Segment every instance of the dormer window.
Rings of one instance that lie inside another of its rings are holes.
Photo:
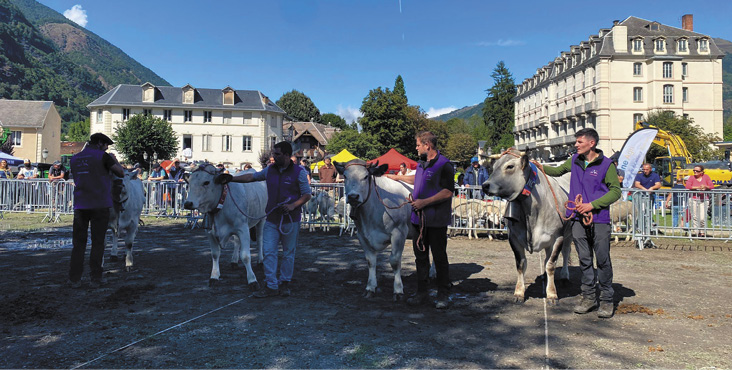
[[[698,44],[700,54],[701,53],[708,53],[709,51],[709,40],[705,38],[701,38],[703,39],[699,39]]]
[[[596,45],[597,44],[593,43],[591,45],[590,57],[592,57],[596,55]]]
[[[680,38],[677,42],[677,51],[680,53],[688,53],[688,39],[684,38]]]
[[[188,84],[182,88],[182,92],[183,96],[182,101],[183,104],[193,104],[194,102],[195,88],[194,88],[189,84]]]
[[[654,51],[657,53],[665,53],[666,50],[665,45],[666,42],[664,38],[658,38],[654,40]]]
[[[147,82],[141,86],[143,92],[142,97],[142,101],[145,102],[149,102],[151,103],[155,101],[155,86],[148,82]]]
[[[659,31],[660,29],[660,24],[656,22],[654,22],[650,24],[649,27],[651,31]]]
[[[636,38],[632,40],[632,51],[635,53],[639,53],[643,52],[643,39],[641,38]]]
[[[226,88],[222,90],[223,96],[223,104],[226,105],[233,105],[234,103],[234,96],[235,90],[230,87],[226,87]]]

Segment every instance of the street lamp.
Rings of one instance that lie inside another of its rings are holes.
[[[44,162],[44,164],[49,155],[49,152],[47,148],[44,148],[42,151],[42,158]]]
[[[148,163],[149,170],[148,173],[148,175],[151,171],[151,164],[152,163],[148,162],[148,157],[149,157],[146,151],[144,152],[143,153],[143,158],[146,163]]]

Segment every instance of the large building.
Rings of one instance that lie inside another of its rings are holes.
[[[0,128],[3,133],[9,132],[8,139],[13,142],[13,155],[18,158],[29,159],[33,162],[43,162],[50,163],[60,159],[61,125],[61,119],[52,101],[33,101],[0,99]]]
[[[229,86],[223,89],[196,88],[190,85],[181,87],[155,86],[149,83],[141,85],[119,85],[88,105],[91,115],[91,133],[102,132],[112,137],[115,127],[137,114],[150,114],[170,122],[179,142],[177,157],[183,158],[190,154],[192,160],[205,160],[216,163],[223,163],[228,167],[238,167],[246,163],[252,163],[255,167],[259,167],[259,153],[269,151],[272,145],[283,138],[282,128],[285,112],[259,91],[247,90],[235,90]]]
[[[608,155],[620,150],[625,140],[633,130],[634,123],[651,111],[662,110],[689,117],[706,132],[722,136],[723,116],[722,89],[722,53],[710,36],[693,32],[693,17],[685,14],[682,18],[682,29],[634,17],[614,22],[613,28],[605,29],[563,52],[555,59],[537,70],[536,74],[519,85],[515,102],[515,121],[514,134],[517,147],[522,150],[532,149],[535,157],[547,160],[564,159],[573,148],[575,132],[585,127],[596,128],[600,137],[599,147]]]

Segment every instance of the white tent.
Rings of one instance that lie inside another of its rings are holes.
[[[22,165],[23,163],[23,159],[15,157],[6,153],[2,152],[0,152],[0,160],[5,160],[8,162],[8,166],[15,166]]]

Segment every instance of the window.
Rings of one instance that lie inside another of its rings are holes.
[[[211,141],[212,135],[202,135],[202,151],[207,152],[211,151]]]
[[[684,103],[688,103],[688,89],[687,87],[683,87],[682,90],[682,100]]]
[[[252,113],[250,112],[244,112],[243,115],[243,123],[246,124],[251,124],[252,118]]]
[[[231,152],[232,150],[232,136],[230,135],[223,135],[222,138],[222,151],[227,152]]]
[[[633,75],[636,76],[641,76],[642,74],[642,63],[634,63],[633,66]]]
[[[665,40],[663,39],[656,39],[654,42],[656,52],[664,52],[665,50]]]
[[[223,98],[223,104],[226,105],[233,105],[234,103],[234,91],[230,89],[228,89],[224,91]]]
[[[103,111],[104,110],[100,109],[97,111],[97,115],[96,122],[98,123],[102,123],[103,121]]]
[[[709,50],[709,41],[706,39],[700,39],[699,42],[699,51],[702,52],[708,52]]]
[[[150,109],[143,109],[143,115],[148,116],[152,115],[152,110]]]
[[[163,110],[163,119],[166,121],[172,121],[172,110]]]
[[[642,102],[643,98],[643,93],[642,95],[643,90],[642,87],[634,87],[633,92],[633,98],[634,102]]]
[[[226,124],[230,124],[231,122],[232,114],[233,113],[229,111],[225,111],[224,113],[223,111],[223,123]]]
[[[245,152],[251,152],[252,150],[252,137],[250,136],[244,136],[243,139],[243,145],[242,150]]]
[[[122,113],[122,117],[123,121],[127,121],[129,119],[130,113],[130,109],[126,108],[123,108]]]
[[[663,88],[663,103],[673,103],[673,85],[664,85]]]
[[[643,114],[641,113],[637,113],[633,114],[633,124],[634,124],[640,121],[643,121]]]
[[[673,78],[673,63],[671,62],[664,62],[663,65],[663,78]]]
[[[212,111],[204,111],[204,116],[203,114],[204,120],[203,120],[205,123],[213,121],[212,120]]]
[[[271,136],[270,139],[270,148],[273,148],[274,146],[277,142],[277,137],[275,136]]]
[[[687,39],[681,39],[679,40],[678,41],[678,52],[684,53],[688,52],[688,43]]]
[[[635,39],[634,39],[632,43],[633,45],[633,51],[636,52],[641,52],[643,49],[643,40],[639,38]]]
[[[682,68],[682,77],[687,77],[688,75],[688,63],[685,63],[685,62],[681,64]]]
[[[191,122],[192,120],[192,111],[190,110],[185,110],[184,113],[184,122]]]
[[[18,147],[22,146],[22,132],[20,131],[11,131],[10,137],[9,138],[13,145],[14,146],[18,146]]]

